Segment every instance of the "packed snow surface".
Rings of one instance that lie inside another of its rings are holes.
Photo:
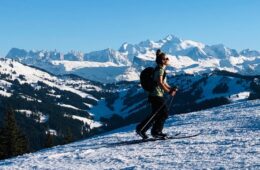
[[[147,142],[139,144],[125,145],[119,145],[119,141],[129,141],[138,139],[134,131],[135,125],[131,125],[99,136],[62,146],[58,146],[33,153],[27,154],[14,158],[0,161],[0,169],[58,169],[62,170],[73,169],[91,169],[95,170],[100,169],[178,169],[260,169],[260,100],[245,101],[201,111],[185,114],[172,116],[167,120],[164,131],[169,134],[173,134],[181,131],[181,135],[190,134],[201,133],[200,135],[192,138],[177,139],[161,141]]]

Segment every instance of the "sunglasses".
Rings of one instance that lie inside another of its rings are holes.
[[[163,58],[165,59],[161,59],[164,60],[169,60],[169,58]]]

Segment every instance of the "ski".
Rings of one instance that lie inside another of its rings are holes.
[[[149,138],[144,140],[140,140],[139,144],[140,143],[154,141],[161,140],[165,140],[178,139],[182,139],[195,137],[200,135],[200,133],[192,134],[184,134],[178,133],[172,136],[168,136],[163,138]],[[138,144],[137,140],[136,141]]]
[[[181,133],[175,136],[171,136],[164,138],[158,138],[157,140],[163,140],[178,139],[182,139],[195,137],[200,135],[201,133],[192,134],[188,135],[183,134],[183,136]],[[156,138],[154,139],[156,140]]]
[[[139,144],[147,142],[151,142],[161,140],[167,140],[182,139],[195,137],[200,135],[202,133],[198,132],[200,133],[190,134],[183,134],[179,132],[180,133],[173,134],[175,135],[168,136],[164,138],[152,138],[144,139],[140,139],[125,141],[120,141],[115,143],[111,143],[107,145],[110,146],[119,146],[126,145]]]
[[[146,139],[142,139],[142,141],[145,141],[143,142],[148,141],[152,141],[161,140],[165,140],[173,138],[178,136],[182,133],[180,132],[167,136],[163,137],[159,137],[155,138],[156,137]]]

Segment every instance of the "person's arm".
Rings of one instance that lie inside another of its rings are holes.
[[[176,88],[172,88],[172,87],[168,85],[168,83],[163,80],[163,76],[160,76],[159,79],[159,84],[163,89],[165,91],[171,95],[172,96],[174,96],[176,94],[177,88],[176,86]]]
[[[166,81],[165,83],[166,87],[170,89],[171,89],[171,85],[170,87]]]
[[[168,84],[164,82],[163,77],[164,76],[159,76],[159,80],[157,81],[160,83],[158,83],[160,86],[160,88],[161,86],[164,91],[169,93],[171,90],[171,88],[167,85]]]

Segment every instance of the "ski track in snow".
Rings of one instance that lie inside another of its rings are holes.
[[[138,139],[134,132],[135,125],[131,125],[99,136],[62,146],[58,146],[33,153],[27,154],[10,159],[0,161],[0,169],[8,170],[12,169],[49,169],[66,170],[75,169],[79,170],[91,169],[95,170],[100,169],[170,169],[260,169],[260,100],[241,102],[192,113],[172,116],[167,121],[165,127],[165,132],[172,135],[176,132],[181,132],[185,134],[192,134],[202,132],[199,136],[187,139],[179,139],[150,142],[128,145],[112,145],[119,142]]]

